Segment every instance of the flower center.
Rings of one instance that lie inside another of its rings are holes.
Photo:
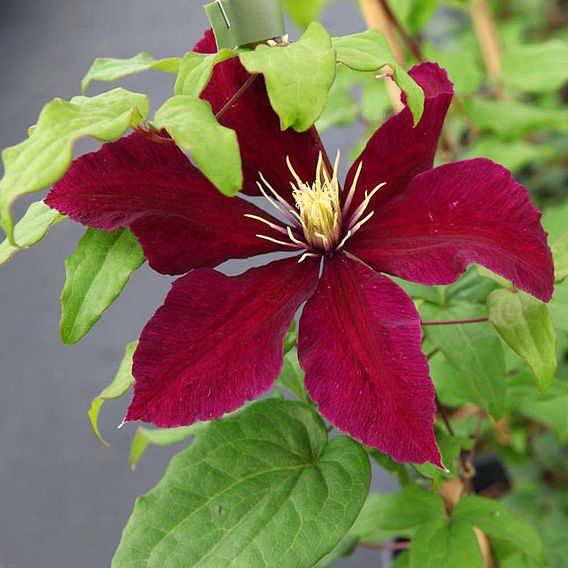
[[[328,172],[320,152],[317,164],[314,183],[303,182],[295,170],[287,156],[286,161],[296,183],[291,182],[292,194],[296,204],[296,208],[289,204],[270,184],[259,171],[260,180],[257,184],[260,191],[268,201],[286,220],[287,224],[283,225],[256,215],[245,214],[245,216],[260,222],[283,235],[286,240],[258,233],[257,237],[304,253],[300,258],[299,263],[308,257],[315,257],[335,251],[340,251],[348,240],[373,216],[374,211],[367,212],[372,197],[385,183],[378,184],[371,192],[365,192],[365,197],[354,212],[350,211],[362,167],[362,161],[358,166],[350,188],[342,205],[340,197],[340,186],[338,180],[338,168],[340,155],[338,151],[332,173]]]
[[[298,210],[304,236],[308,244],[315,249],[328,253],[338,244],[341,236],[341,225],[342,219],[340,201],[340,191],[338,179],[338,172],[339,154],[338,152],[331,179],[323,163],[322,155],[320,154],[316,170],[316,177],[314,183],[310,184],[302,181],[294,170],[288,158],[288,166],[296,181],[297,186],[293,186],[293,196]]]

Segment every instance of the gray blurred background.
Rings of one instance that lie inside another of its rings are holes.
[[[112,378],[127,343],[138,337],[140,330],[167,293],[171,279],[153,273],[145,266],[135,273],[121,297],[84,340],[76,346],[64,346],[58,339],[59,297],[65,278],[64,260],[74,249],[84,229],[69,221],[56,226],[40,246],[20,253],[0,271],[0,568],[99,568],[108,566],[136,497],[151,488],[161,477],[172,454],[183,446],[165,449],[150,448],[134,473],[129,469],[128,452],[135,424],[116,431],[129,399],[105,404],[100,420],[103,435],[113,447],[103,448],[92,434],[85,416],[91,400]],[[207,23],[199,0],[0,0],[0,149],[25,139],[28,126],[33,125],[43,104],[54,97],[69,98],[79,93],[80,79],[97,56],[129,57],[143,50],[156,57],[183,55],[199,38]],[[365,28],[352,0],[338,0],[324,13],[323,22],[335,35],[360,31]],[[150,93],[154,109],[171,94],[173,76],[152,72],[120,82],[127,88]],[[344,568],[387,566],[376,551],[363,550],[337,564]],[[355,133],[343,130],[326,132],[325,140],[331,151],[347,148]],[[20,216],[35,197],[17,205],[16,214]],[[88,94],[107,89],[106,85],[94,84]],[[393,483],[389,480],[380,480],[384,490]]]

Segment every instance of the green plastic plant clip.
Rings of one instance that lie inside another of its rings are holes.
[[[204,8],[214,33],[218,49],[226,48],[231,49],[272,39],[285,35],[285,27],[280,0],[217,0],[204,6]]]

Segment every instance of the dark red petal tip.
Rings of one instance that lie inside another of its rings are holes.
[[[409,73],[423,89],[425,96],[424,113],[418,125],[414,126],[414,121],[410,110],[406,108],[386,121],[373,135],[365,148],[348,173],[345,186],[350,187],[360,163],[362,162],[362,169],[352,207],[352,211],[364,199],[365,191],[370,191],[380,183],[386,183],[385,187],[376,194],[372,201],[372,207],[376,207],[402,192],[416,175],[432,168],[442,128],[453,94],[453,85],[449,80],[446,72],[435,63],[423,63],[413,68]]]
[[[443,469],[434,434],[435,394],[429,375],[428,363],[421,349],[422,336],[420,318],[412,301],[398,285],[359,262],[341,254],[325,262],[323,275],[317,290],[304,309],[300,323],[298,351],[308,391],[324,416],[339,428],[368,446],[377,448],[399,462],[432,463]]]
[[[376,269],[420,284],[433,285],[449,284],[455,281],[471,263],[478,263],[509,280],[518,288],[544,301],[550,301],[553,292],[554,270],[551,252],[547,244],[547,236],[540,222],[541,214],[532,204],[526,188],[517,182],[509,171],[488,159],[481,158],[444,165],[417,176],[403,193],[376,211],[374,216],[348,244],[348,249]]]
[[[319,262],[311,258],[298,265],[298,258],[289,258],[250,270],[239,276],[230,277],[211,269],[198,269],[175,281],[166,300],[143,330],[134,358],[133,373],[135,380],[134,397],[127,414],[127,421],[141,420],[163,427],[189,425],[196,421],[210,420],[237,409],[248,400],[254,399],[271,387],[281,369],[283,358],[283,338],[298,308],[313,292],[317,284]]]

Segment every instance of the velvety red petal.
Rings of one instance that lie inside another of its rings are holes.
[[[142,420],[163,427],[189,425],[196,421],[213,419],[235,410],[271,387],[282,368],[284,336],[298,308],[313,292],[317,284],[319,262],[311,259],[298,265],[298,258],[290,258],[250,270],[240,276],[230,277],[211,269],[198,269],[175,281],[165,302],[144,328],[134,359],[133,372],[135,379],[134,398],[128,411],[127,420]]]
[[[413,68],[410,73],[414,80],[423,88],[425,95],[424,113],[418,125],[414,127],[412,115],[407,107],[384,123],[374,134],[363,151],[350,170],[347,177],[345,187],[350,187],[361,160],[363,165],[351,211],[363,200],[365,191],[370,191],[379,184],[385,182],[386,184],[373,198],[372,205],[376,206],[387,201],[402,191],[417,174],[432,168],[437,147],[445,117],[453,96],[453,85],[449,80],[446,72],[435,63],[423,63]]]
[[[300,323],[298,351],[300,362],[305,372],[305,384],[310,395],[319,405],[320,412],[341,430],[371,447],[377,448],[397,461],[420,463],[429,461],[441,467],[440,456],[434,436],[435,392],[430,378],[427,361],[421,350],[422,335],[420,318],[412,301],[398,285],[359,262],[340,254],[325,262],[323,275],[316,292],[305,306]]]
[[[244,192],[254,195],[258,193],[257,184],[260,171],[276,190],[293,205],[290,182],[294,181],[286,164],[286,156],[290,157],[292,164],[302,179],[314,181],[318,155],[318,149],[310,132],[298,133],[291,129],[281,132],[279,119],[270,105],[263,78],[259,76],[247,91],[220,119],[221,124],[237,131],[243,164],[244,182]],[[222,109],[250,76],[235,57],[216,65],[210,82],[201,96],[210,103],[215,113]],[[194,51],[210,53],[217,51],[212,31],[208,30],[203,39],[195,46]]]
[[[77,158],[67,173],[52,189],[46,200],[49,206],[86,225],[105,230],[111,230],[127,226],[136,234],[152,267],[161,273],[182,274],[193,268],[216,265],[232,258],[243,258],[276,250],[279,246],[255,236],[258,232],[279,238],[279,234],[257,221],[244,217],[247,213],[268,217],[260,209],[238,197],[232,198],[221,195],[173,143],[157,143],[137,134],[133,134],[118,141],[103,145],[102,150]]]
[[[417,176],[403,193],[375,211],[375,215],[348,243],[348,250],[377,270],[426,285],[440,285],[453,283],[471,263],[478,263],[509,280],[518,288],[546,302],[551,298],[553,287],[553,263],[546,235],[540,223],[541,214],[532,205],[527,190],[515,180],[508,170],[488,159],[475,159],[445,165]]]

